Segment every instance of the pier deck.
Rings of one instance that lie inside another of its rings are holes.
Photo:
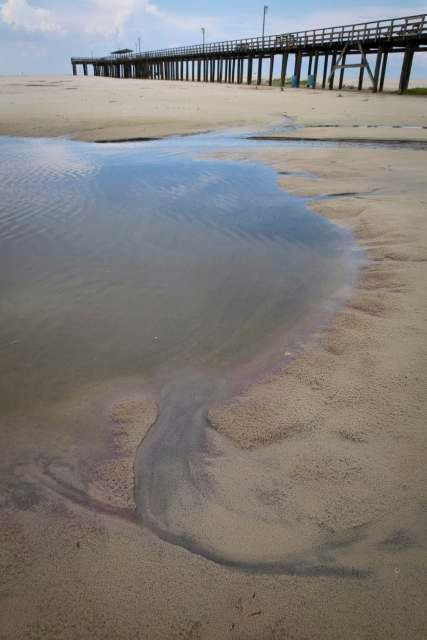
[[[427,52],[427,14],[282,34],[165,49],[134,53],[129,50],[121,50],[107,56],[94,58],[82,57],[71,57],[73,74],[77,75],[79,65],[83,68],[83,73],[88,76],[88,67],[92,67],[94,76],[185,81],[261,84],[263,76],[263,65],[267,61],[268,83],[272,86],[275,61],[280,57],[280,87],[285,88],[289,68],[292,85],[296,87],[300,86],[303,59],[308,58],[307,83],[310,88],[319,87],[333,89],[337,80],[338,88],[342,89],[346,68],[359,68],[358,89],[362,90],[364,82],[368,81],[374,92],[383,90],[389,56],[398,53],[403,53],[398,92],[403,93],[408,87],[414,57],[416,53]],[[367,57],[373,55],[375,60],[372,67]],[[348,62],[351,55],[353,62]]]

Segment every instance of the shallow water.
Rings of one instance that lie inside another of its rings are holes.
[[[244,142],[213,134],[144,144],[94,145],[58,139],[50,140],[4,138],[0,140],[0,256],[1,289],[0,314],[0,372],[1,412],[22,411],[36,403],[49,403],[62,397],[65,393],[88,382],[132,374],[147,379],[187,367],[226,373],[232,365],[245,363],[272,347],[278,331],[289,338],[302,319],[327,307],[355,277],[351,235],[308,211],[303,201],[277,188],[275,172],[261,165],[194,158],[198,151]],[[276,357],[281,357],[288,346],[285,341]]]
[[[120,390],[119,379],[136,380],[156,392],[160,416],[135,453],[135,509],[130,520],[140,522],[164,539],[215,561],[243,569],[311,574],[347,571],[321,566],[306,553],[323,542],[323,534],[314,527],[304,530],[284,512],[279,515],[263,496],[284,479],[286,459],[280,449],[266,464],[262,452],[244,452],[208,427],[207,408],[232,396],[265,369],[283,363],[341,304],[355,278],[358,260],[350,234],[309,211],[305,201],[278,188],[275,171],[254,163],[199,159],[199,154],[231,147],[259,144],[231,136],[213,134],[145,143],[92,145],[64,140],[0,139],[0,260],[1,285],[0,318],[0,415],[19,413],[22,452],[18,448],[5,476],[16,483],[13,468],[29,465],[29,478],[59,495],[105,513],[116,513],[112,504],[95,502],[80,474],[109,436],[111,425],[97,432],[98,408],[87,418],[81,406],[91,406],[92,386],[105,381]],[[44,419],[54,405],[60,407],[52,417]],[[26,486],[19,485],[18,496],[25,494]],[[74,391],[79,403],[69,399]]]

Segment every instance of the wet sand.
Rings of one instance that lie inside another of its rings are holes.
[[[25,416],[12,416],[2,424],[2,452],[7,461],[17,448],[24,452],[3,499],[1,515],[3,578],[1,605],[4,638],[224,638],[423,638],[425,633],[426,555],[425,457],[426,367],[425,289],[427,256],[426,183],[427,152],[421,149],[377,148],[289,148],[280,145],[225,154],[242,160],[253,159],[273,165],[284,188],[314,198],[310,206],[321,215],[351,229],[369,259],[345,308],[305,346],[304,352],[280,372],[269,375],[228,404],[211,407],[208,418],[212,426],[208,464],[191,470],[228,503],[229,511],[239,514],[238,505],[257,508],[260,532],[267,521],[287,519],[289,530],[282,542],[288,562],[277,569],[243,570],[217,563],[158,538],[135,514],[131,468],[136,443],[143,439],[158,414],[156,394],[132,380],[117,380],[85,388],[33,419],[38,428],[37,444],[26,442]],[[383,96],[394,104],[394,114],[384,112],[384,122],[421,124],[425,115],[418,98],[407,97],[417,114],[401,110],[401,97]],[[259,551],[257,541],[252,549],[254,531],[243,527],[226,540],[230,554],[249,556]],[[350,96],[346,121],[380,118],[383,97],[374,97],[372,113],[360,112],[359,96]],[[208,509],[198,521],[199,534],[206,539],[226,514],[207,500]],[[319,108],[316,95],[303,91],[297,100],[306,101],[305,112]],[[187,517],[185,502],[175,508]],[[53,459],[43,457],[49,447]]]
[[[425,459],[425,382],[426,350],[418,340],[425,330],[426,302],[422,292],[426,276],[425,195],[425,151],[389,149],[362,149],[353,147],[334,149],[287,150],[262,150],[243,155],[271,163],[279,172],[289,174],[278,179],[285,188],[313,198],[311,206],[322,215],[351,229],[368,258],[356,287],[345,307],[328,326],[283,373],[255,386],[224,408],[210,412],[211,424],[248,450],[261,445],[280,446],[290,461],[284,485],[294,492],[296,483],[307,488],[307,500],[295,504],[306,504],[300,516],[308,521],[316,520],[332,532],[342,527],[364,527],[368,524],[378,532],[391,513],[394,528],[411,536],[405,525],[408,509],[419,515],[424,511]],[[317,180],[291,176],[304,170],[316,174]],[[338,195],[335,199],[317,199],[318,194]],[[345,195],[351,184],[352,194]]]

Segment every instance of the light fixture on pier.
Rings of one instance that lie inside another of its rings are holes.
[[[264,42],[265,29],[266,15],[269,7],[267,6],[269,5],[264,5],[263,10],[263,21],[262,34],[263,44]]]

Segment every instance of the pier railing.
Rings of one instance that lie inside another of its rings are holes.
[[[326,46],[337,44],[356,44],[357,42],[396,41],[396,40],[421,39],[427,37],[427,14],[420,14],[406,17],[324,28],[260,37],[233,40],[174,48],[156,50],[127,54],[121,57],[107,56],[96,60],[112,61],[156,58],[170,58],[186,56],[200,56],[216,54],[247,54],[251,52],[285,51],[306,47]],[[72,62],[77,61],[81,63],[92,62],[94,58],[72,58]]]

